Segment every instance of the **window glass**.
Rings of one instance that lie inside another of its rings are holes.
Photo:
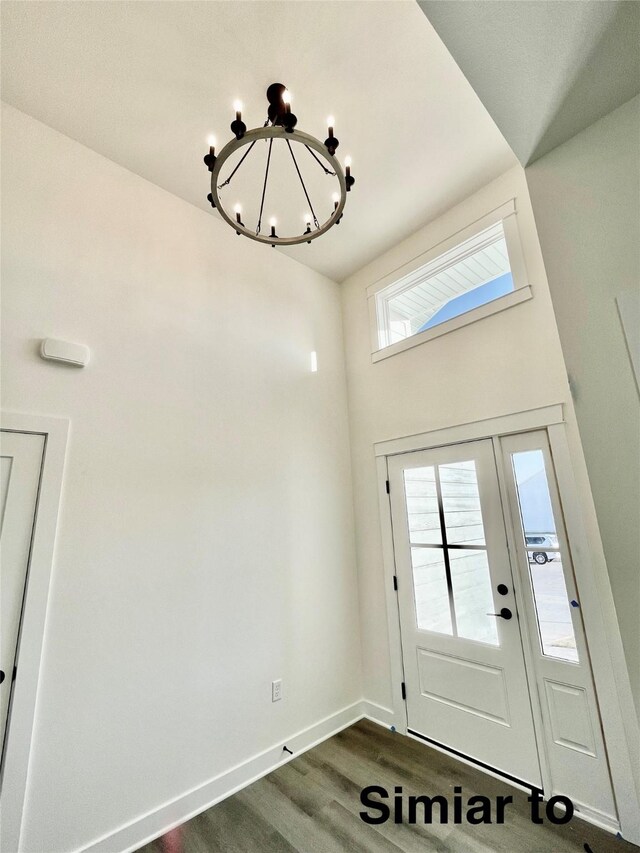
[[[544,655],[573,662],[579,661],[562,563],[562,554],[559,546],[542,450],[517,452],[511,455],[516,485],[525,550],[527,556],[541,647]]]
[[[406,469],[405,474],[405,492],[410,542],[414,544],[442,544],[438,499],[436,488],[434,467],[430,466],[422,468]]]
[[[445,519],[447,542],[451,544],[466,544],[485,545],[485,540],[475,464],[472,460],[438,466]]]
[[[531,540],[530,544],[544,544],[546,537],[552,537],[557,548],[557,543],[555,522],[548,487],[543,454],[541,450],[519,452],[513,455],[513,463],[518,491],[520,506],[520,511],[524,533],[527,540]]]
[[[412,548],[411,553],[416,611],[417,627],[421,630],[428,630],[451,635],[453,631],[443,550],[432,548]]]
[[[455,614],[458,636],[468,639],[498,645],[498,638],[496,618],[487,614],[494,612],[487,552],[484,550],[450,549],[449,557],[452,580]]]
[[[495,617],[489,615],[494,609],[475,463],[471,460],[404,470],[405,497],[411,553],[417,629],[437,632],[495,645],[499,644]]]
[[[380,291],[376,297],[379,330],[379,347],[385,347],[429,329],[501,297],[515,290],[510,264],[503,224],[498,222]]]

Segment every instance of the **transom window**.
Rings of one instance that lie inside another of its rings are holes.
[[[441,244],[444,251],[425,253],[433,256],[424,264],[408,264],[409,271],[389,282],[370,288],[369,295],[375,297],[376,336],[375,349],[382,357],[434,337],[528,298],[530,291],[526,282],[513,205],[507,205],[502,218],[488,217],[461,233],[458,242],[453,238]],[[380,351],[390,349],[383,355]]]

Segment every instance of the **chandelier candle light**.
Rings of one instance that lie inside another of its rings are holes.
[[[272,246],[310,243],[341,221],[346,200],[346,193],[351,191],[356,179],[351,174],[351,157],[345,158],[345,170],[335,156],[340,141],[334,136],[334,116],[327,119],[328,135],[324,143],[309,134],[296,130],[297,118],[291,111],[291,95],[284,85],[275,82],[267,89],[268,111],[264,126],[248,130],[242,119],[242,104],[238,101],[234,102],[235,120],[231,122],[230,129],[234,136],[216,156],[214,136],[208,137],[209,151],[203,159],[211,174],[211,192],[207,197],[210,204],[238,234]],[[277,220],[271,217],[269,233],[262,233],[262,220],[274,139],[283,140],[286,144],[309,209],[302,219],[305,229],[302,233],[292,236],[279,236],[276,232]],[[256,196],[261,198],[257,223],[254,229],[247,227],[242,220],[241,204],[236,204],[231,215],[224,207],[218,192],[228,186],[257,142],[262,139],[268,141],[263,187],[256,187]],[[308,152],[328,177],[337,179],[340,190],[332,195],[333,209],[326,222],[319,223],[291,143],[296,143]],[[245,146],[247,149],[227,178],[220,183],[221,168],[230,157]]]

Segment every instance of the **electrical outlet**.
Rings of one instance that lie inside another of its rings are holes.
[[[278,701],[282,699],[282,679],[279,679],[272,682],[272,702]]]

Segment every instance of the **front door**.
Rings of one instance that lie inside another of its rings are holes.
[[[409,730],[523,782],[541,788],[542,783],[500,495],[492,440],[486,440],[389,457],[388,464]]]

